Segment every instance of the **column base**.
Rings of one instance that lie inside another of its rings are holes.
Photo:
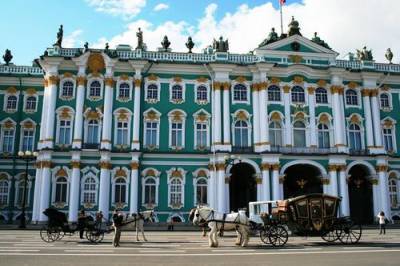
[[[140,143],[132,143],[131,148],[133,150],[140,150]]]
[[[111,143],[107,141],[107,142],[102,141],[101,144],[101,149],[110,150],[111,150],[112,145],[111,144]]]
[[[82,144],[81,146],[81,141],[73,141],[72,144],[72,149],[81,149],[82,147],[81,148]]]
[[[53,141],[46,140],[48,141],[43,141],[41,148],[42,149],[53,149]]]
[[[382,147],[370,147],[368,148],[371,155],[372,154],[386,154],[386,152],[384,148]]]
[[[229,144],[217,144],[219,145],[214,145],[211,149],[212,151],[216,150],[215,151],[231,152],[232,148],[233,147]]]
[[[270,144],[261,144],[263,145],[255,146],[255,152],[263,152],[270,151],[271,149],[271,148]]]
[[[349,148],[346,146],[338,146],[337,149],[338,153],[349,153]]]

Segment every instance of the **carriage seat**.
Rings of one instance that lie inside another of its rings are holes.
[[[276,207],[272,208],[272,215],[277,214],[281,212],[287,212],[289,202],[287,201],[289,200],[278,200],[276,201],[277,205]]]

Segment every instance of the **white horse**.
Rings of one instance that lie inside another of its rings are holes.
[[[136,241],[140,241],[139,238],[139,231],[141,231],[142,235],[144,241],[148,241],[147,240],[144,234],[144,223],[147,219],[148,220],[152,221],[154,214],[153,210],[147,210],[149,211],[145,211],[125,216],[122,223],[121,230],[136,230]]]
[[[202,226],[206,224],[211,230],[209,234],[209,247],[218,247],[218,242],[217,237],[219,231],[230,230],[236,230],[237,236],[235,244],[244,247],[248,246],[249,236],[249,223],[248,218],[244,212],[234,213],[227,214],[219,213],[208,207],[198,207],[190,211],[189,217],[193,222],[194,225]]]

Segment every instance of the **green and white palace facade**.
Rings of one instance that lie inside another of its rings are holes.
[[[340,215],[350,215],[362,222],[371,223],[381,209],[392,219],[400,217],[400,124],[400,65],[357,59],[339,60],[336,52],[320,42],[302,37],[299,32],[267,42],[248,54],[234,54],[229,52],[227,43],[221,39],[202,53],[173,52],[167,47],[154,52],[121,44],[114,49],[66,48],[56,45],[47,49],[34,66],[0,65],[0,216],[3,223],[18,221],[21,214],[26,163],[18,157],[18,151],[38,151],[38,158],[28,165],[26,215],[30,222],[44,222],[48,218],[41,212],[51,206],[67,213],[69,221],[76,221],[80,208],[92,215],[101,210],[107,219],[116,207],[129,214],[154,208],[159,222],[169,221],[176,216],[186,223],[189,210],[197,205],[208,205],[221,212],[231,212],[246,207],[249,201],[282,199],[307,193],[322,192],[341,197]]]

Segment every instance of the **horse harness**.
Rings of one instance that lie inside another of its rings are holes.
[[[238,212],[236,218],[232,221],[226,221],[226,219],[227,213],[223,213],[222,220],[215,219],[215,211],[213,210],[211,210],[209,214],[206,218],[204,218],[200,216],[201,220],[199,224],[201,226],[207,225],[210,222],[214,222],[222,224],[222,225],[219,231],[221,232],[219,233],[223,233],[225,225],[226,224],[236,224],[237,228],[240,225],[248,225],[246,224],[242,224],[240,221],[239,214]]]

